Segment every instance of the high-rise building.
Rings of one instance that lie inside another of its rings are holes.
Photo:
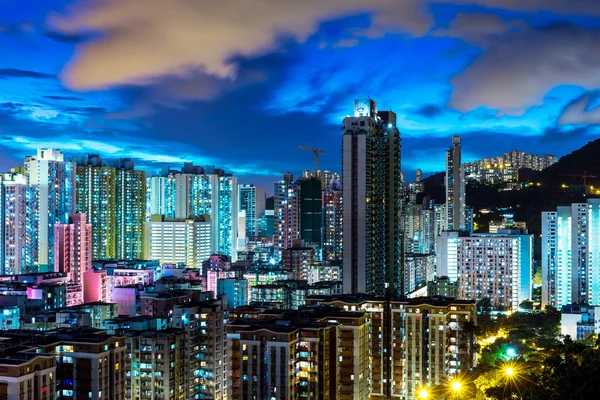
[[[471,235],[466,232],[451,231],[442,233],[438,238],[437,253],[437,277],[448,277],[451,282],[458,282],[459,298],[464,299],[479,300],[483,298],[490,298],[493,307],[500,310],[517,311],[521,301],[531,299],[533,251],[533,236],[517,230],[501,230],[496,234],[475,234]]]
[[[341,311],[333,309],[316,309],[310,313],[284,313],[278,320],[272,316],[261,314],[256,318],[238,319],[227,324],[228,345],[230,349],[232,372],[229,382],[230,399],[250,400],[255,398],[285,400],[303,398],[368,400],[369,396],[369,324],[366,313]]]
[[[434,252],[435,244],[435,234],[434,211],[429,209],[425,209],[422,204],[408,204],[404,210],[403,223],[404,221],[404,237],[405,251],[408,252],[425,254]]]
[[[111,399],[125,399],[125,338],[94,332],[87,332],[81,329],[70,332],[61,332],[60,338],[50,344],[39,347],[41,353],[55,355],[57,366],[56,370],[57,392],[61,393],[60,399],[90,399],[94,400]]]
[[[559,206],[556,211],[542,213],[542,305],[559,308],[569,304],[586,304],[595,305],[600,304],[600,237],[600,199],[588,199],[586,203],[574,203],[569,206]]]
[[[366,312],[370,323],[369,332],[378,332],[370,335],[368,342],[370,367],[367,376],[370,381],[370,399],[416,399],[420,388],[424,386],[434,386],[449,378],[467,373],[475,364],[475,338],[468,332],[468,327],[476,324],[476,301],[423,297],[412,299],[387,299],[382,297],[346,295],[329,297],[315,296],[307,298],[306,305],[339,308],[349,311]]]
[[[326,189],[322,191],[323,214],[322,255],[323,261],[336,263],[341,261],[343,257],[343,215],[342,192],[341,190]]]
[[[402,290],[402,240],[401,211],[402,197],[400,133],[396,126],[396,114],[391,111],[378,112],[376,102],[370,99],[355,101],[354,116],[345,118],[343,124],[343,137],[342,141],[343,161],[343,266],[344,293],[369,293],[373,294],[398,293]]]
[[[465,189],[464,170],[461,161],[461,136],[452,136],[452,145],[446,153],[446,173],[445,177],[446,197],[446,230],[465,230]]]
[[[72,306],[80,304],[84,302],[84,273],[91,269],[92,253],[92,225],[86,222],[86,214],[75,213],[70,215],[68,224],[54,224],[54,271],[68,274],[71,284],[75,286],[69,293],[67,300],[67,305]]]
[[[283,250],[292,246],[293,241],[301,239],[300,224],[300,187],[298,183],[293,180],[293,174],[284,174],[283,179],[274,185],[274,237],[275,255],[278,260],[281,260]]]
[[[209,166],[205,168],[186,163],[180,171],[167,171],[165,176],[151,177],[150,182],[148,210],[164,211],[165,216],[173,215],[177,219],[187,219],[191,217],[207,217],[211,222],[211,252],[216,252],[230,256],[235,261],[237,257],[238,231],[238,189],[237,178],[221,170]]]
[[[296,243],[291,247],[283,250],[283,257],[284,269],[294,272],[295,279],[302,280],[308,280],[309,266],[313,264],[315,259],[315,250],[311,247],[306,247],[302,246],[302,242]]]
[[[322,213],[323,209],[322,194],[322,183],[320,178],[311,176],[300,181],[300,217],[301,239],[309,246],[320,248],[322,237]]]
[[[229,372],[229,365],[225,326],[228,316],[227,306],[222,299],[199,302],[191,302],[174,306],[171,327],[185,330],[187,337],[183,344],[186,362],[185,379],[190,382],[188,392],[184,398],[189,399],[206,399],[223,400],[227,399],[227,383]]]
[[[127,348],[127,355],[124,368],[127,372],[125,384],[125,393],[128,399],[152,400],[175,399],[187,399],[190,383],[186,379],[187,361],[185,351],[185,342],[187,338],[184,331],[179,329],[173,329],[158,331],[135,331],[128,329],[121,333],[126,336]]]
[[[31,272],[37,272],[36,264],[38,252],[37,219],[38,211],[37,207],[38,201],[37,188],[28,185],[26,176],[18,173],[8,173],[0,176],[0,275],[16,275]]]
[[[263,216],[265,212],[265,200],[266,200],[264,188],[246,184],[240,184],[238,187],[238,193],[239,211],[245,211],[246,215],[246,236],[258,236],[258,224],[259,218]]]
[[[86,214],[88,223],[92,224],[93,259],[117,258],[117,243],[116,239],[117,233],[116,219],[117,209],[120,205],[117,201],[116,167],[104,165],[100,156],[96,154],[91,154],[86,157],[75,158],[77,177],[76,191],[77,195],[77,202],[76,206],[77,212]]]
[[[152,215],[150,222],[145,222],[145,235],[144,258],[150,260],[158,260],[162,264],[175,264],[182,263],[191,268],[201,268],[203,262],[211,256],[211,221],[205,221],[200,217],[184,219],[166,219],[161,215]]]
[[[117,229],[116,234],[117,259],[141,259],[143,254],[144,241],[143,237],[146,218],[146,173],[142,170],[135,170],[131,159],[120,159],[117,164],[116,175],[116,199],[117,203],[116,222]]]
[[[168,219],[175,218],[176,211],[175,196],[175,175],[171,174],[167,172],[166,175],[155,176],[147,178],[148,193],[147,198],[147,212],[148,216],[153,215],[163,215]]]
[[[47,149],[37,149],[37,156],[28,156],[25,160],[25,173],[28,178],[28,184],[37,188],[37,212],[30,223],[37,225],[37,242],[38,246],[37,263],[37,271],[42,272],[50,271],[54,266],[54,224],[67,223],[69,214],[74,213],[76,200],[75,189],[76,184],[75,173],[75,164],[71,162],[65,162],[63,154],[59,150]]]

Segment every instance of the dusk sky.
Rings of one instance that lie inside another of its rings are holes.
[[[0,172],[22,163],[23,157],[39,147],[57,147],[69,155],[96,151],[106,157],[132,157],[151,173],[166,164],[176,167],[184,161],[214,165],[240,176],[244,182],[266,185],[288,170],[296,174],[313,167],[313,154],[297,148],[301,145],[323,149],[328,153],[320,158],[322,169],[340,172],[341,120],[352,111],[354,98],[372,97],[381,109],[395,110],[403,140],[402,164],[410,180],[416,167],[432,173],[444,168],[444,154],[454,133],[463,135],[464,160],[495,156],[514,148],[535,153],[564,155],[597,138],[600,121],[600,17],[600,0],[225,0],[0,0]]]

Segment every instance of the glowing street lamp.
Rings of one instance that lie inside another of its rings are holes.
[[[516,350],[514,348],[510,347],[509,346],[506,350],[506,355],[509,359],[513,359],[516,355]]]
[[[453,381],[451,384],[452,390],[455,392],[459,392],[462,388],[462,384],[458,381]]]
[[[506,367],[504,371],[507,376],[510,377],[514,376],[515,372],[513,368],[511,367]]]
[[[419,398],[422,399],[428,399],[429,397],[429,392],[425,389],[421,389],[419,392]]]

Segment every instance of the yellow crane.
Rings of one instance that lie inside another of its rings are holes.
[[[319,163],[319,154],[323,154],[327,153],[324,150],[316,149],[304,146],[299,146],[299,148],[305,150],[313,152],[315,157],[315,177],[318,177],[319,171],[318,167]]]

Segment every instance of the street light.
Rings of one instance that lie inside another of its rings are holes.
[[[505,373],[508,377],[512,377],[513,376],[515,372],[513,368],[512,367],[506,367],[504,371]]]
[[[455,392],[459,392],[462,388],[462,384],[458,381],[453,381],[451,385],[453,391]]]
[[[419,392],[419,398],[422,399],[427,399],[429,396],[429,392],[425,389],[421,389]]]

